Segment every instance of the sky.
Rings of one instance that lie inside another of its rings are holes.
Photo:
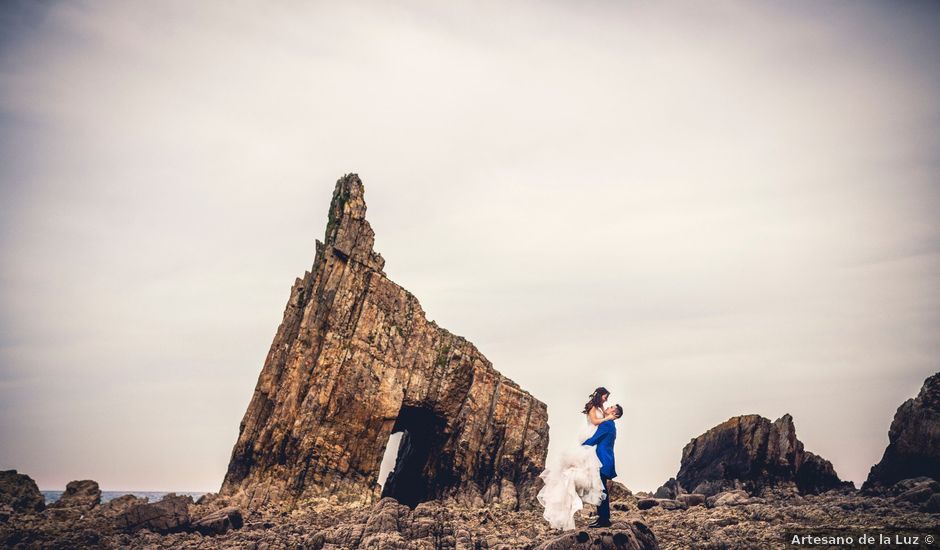
[[[73,1],[1,3],[0,21],[0,467],[28,473],[45,489],[63,488],[70,479],[96,479],[105,490],[218,491],[244,413],[295,279],[311,266],[336,179],[357,172],[365,183],[369,215],[390,278],[417,295],[430,319],[475,343],[500,371],[549,405],[550,461],[575,438],[584,419],[578,412],[595,386],[605,385],[625,410],[616,444],[618,479],[635,490],[651,490],[676,473],[688,440],[735,415],[757,413],[773,420],[790,412],[805,448],[831,460],[840,477],[860,483],[883,452],[893,413],[940,365],[940,33],[936,32],[940,6],[931,2],[387,2],[365,3]]]

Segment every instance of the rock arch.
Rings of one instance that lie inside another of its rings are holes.
[[[400,468],[392,473],[385,491],[413,504],[426,499],[452,496],[472,504],[499,502],[512,507],[533,505],[539,474],[544,467],[548,441],[547,406],[498,372],[473,344],[427,320],[416,297],[384,276],[384,259],[373,250],[374,234],[365,217],[364,189],[360,178],[352,173],[338,180],[333,194],[324,242],[318,241],[313,269],[294,282],[290,298],[241,425],[221,493],[241,497],[250,509],[270,503],[289,506],[304,498],[326,497],[339,502],[370,503],[382,496],[377,478],[386,442],[393,431],[409,432],[400,450]]]

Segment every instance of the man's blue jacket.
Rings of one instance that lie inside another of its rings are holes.
[[[583,445],[589,445],[596,446],[595,451],[602,464],[600,471],[601,476],[612,479],[617,476],[615,468],[614,453],[614,442],[616,438],[616,428],[613,420],[607,420],[598,425],[595,434],[590,438],[583,442]]]

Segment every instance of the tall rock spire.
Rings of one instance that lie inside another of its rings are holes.
[[[221,492],[242,499],[250,509],[269,504],[290,507],[303,498],[324,497],[339,502],[368,503],[386,495],[413,506],[423,500],[451,496],[474,505],[493,502],[524,507],[534,504],[538,475],[544,467],[548,441],[547,406],[498,372],[473,344],[427,320],[416,297],[384,276],[382,257],[373,251],[374,233],[367,221],[362,181],[352,173],[336,182],[323,244],[319,242],[312,271],[297,279],[242,423]],[[396,465],[382,491],[377,479],[386,443],[393,432],[403,432]]]

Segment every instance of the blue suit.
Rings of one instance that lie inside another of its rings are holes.
[[[600,471],[601,476],[610,479],[617,477],[615,468],[614,449],[614,444],[616,437],[616,427],[613,420],[607,420],[598,425],[595,434],[590,438],[583,442],[583,445],[596,446],[595,451],[602,465]]]
[[[584,441],[583,445],[595,445],[595,451],[601,463],[600,474],[605,493],[602,501],[598,507],[598,520],[605,523],[609,524],[610,515],[609,494],[607,489],[608,481],[617,476],[615,468],[614,453],[614,444],[616,437],[616,427],[612,419],[601,423],[592,437]]]

